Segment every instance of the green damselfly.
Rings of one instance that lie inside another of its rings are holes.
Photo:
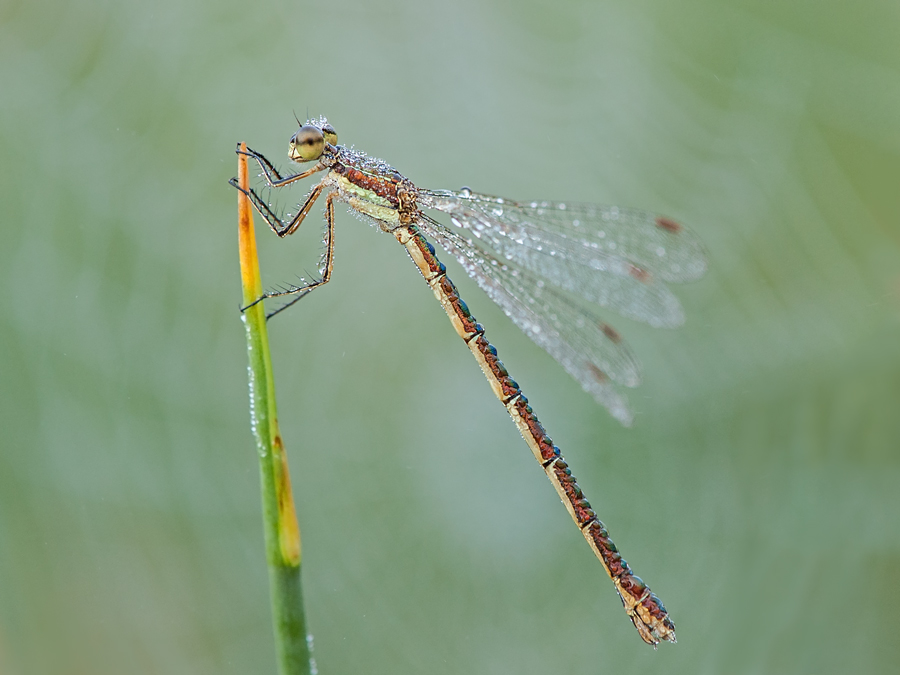
[[[641,210],[564,202],[517,202],[464,189],[457,191],[420,189],[385,162],[338,144],[336,131],[324,118],[309,120],[290,138],[289,158],[298,163],[315,162],[307,171],[283,175],[260,153],[247,149],[247,156],[257,161],[268,188],[284,187],[323,171],[324,177],[314,186],[296,213],[280,213],[253,189],[245,193],[279,238],[295,232],[318,199],[324,196],[326,229],[318,277],[262,296],[259,300],[289,296],[292,300],[269,315],[279,312],[330,280],[333,268],[335,200],[347,204],[351,211],[395,238],[403,245],[473,354],[492,387],[613,582],[626,611],[644,641],[655,646],[662,640],[675,642],[674,625],[661,601],[630,569],[589,504],[560,453],[539,422],[518,384],[512,379],[446,273],[428,237],[454,256],[487,294],[533,340],[551,354],[619,421],[630,426],[633,414],[618,386],[634,387],[640,382],[639,366],[616,330],[596,315],[594,306],[605,307],[657,327],[676,327],[685,320],[679,301],[665,284],[695,280],[706,272],[706,256],[698,238],[674,220]],[[425,213],[424,208],[446,213],[455,229],[447,227]]]

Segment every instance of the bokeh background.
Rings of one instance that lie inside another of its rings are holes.
[[[235,142],[242,139],[282,163],[297,116],[326,114],[345,142],[384,158],[423,187],[472,188],[514,198],[592,201],[649,207],[689,223],[708,245],[711,269],[704,281],[677,289],[690,318],[677,332],[613,319],[644,363],[645,383],[630,396],[638,414],[634,429],[621,429],[555,362],[519,332],[446,255],[451,272],[633,567],[663,599],[677,623],[679,642],[654,651],[641,644],[604,574],[426,286],[397,244],[339,210],[334,282],[271,324],[278,393],[303,538],[306,609],[321,673],[888,673],[900,662],[895,616],[900,602],[900,86],[900,3],[884,0],[772,3],[725,0],[576,2],[104,2],[2,1],[0,5],[0,425],[0,673],[9,674],[271,673],[274,665],[254,447],[250,437],[236,247]],[[281,283],[316,266],[321,232],[308,227],[289,242],[259,229],[266,279]]]

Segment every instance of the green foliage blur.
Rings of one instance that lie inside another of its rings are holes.
[[[609,583],[471,358],[400,246],[338,209],[334,281],[270,324],[280,412],[303,539],[304,588],[320,673],[889,673],[900,660],[893,614],[900,602],[900,55],[896,47],[900,2],[479,2],[78,2],[6,0],[0,4],[0,273],[0,675],[275,672],[254,447],[250,436],[236,243],[235,144],[239,139],[284,165],[295,116],[326,114],[344,142],[383,158],[423,187],[473,189],[515,198],[593,201],[651,208],[689,224],[708,245],[711,269],[703,281],[677,289],[689,318],[682,330],[662,331],[610,316],[644,364],[645,382],[631,393],[637,424],[623,430],[550,358],[518,331],[445,254],[449,270],[631,565],[664,601],[676,623],[680,643],[653,650],[640,643]],[[267,284],[287,283],[315,268],[322,240],[318,206],[299,234],[283,242],[257,224]]]

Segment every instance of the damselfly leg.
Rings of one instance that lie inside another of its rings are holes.
[[[329,193],[326,198],[325,211],[326,228],[323,240],[325,248],[320,265],[320,278],[274,291],[268,291],[247,306],[241,308],[242,312],[266,299],[288,296],[296,296],[289,302],[268,313],[268,319],[293,305],[311,292],[327,283],[331,277],[333,266],[334,238],[334,193]],[[247,196],[257,211],[277,235],[282,238],[295,232],[308,214],[314,204],[323,192],[324,186],[322,181],[312,189],[298,213],[286,222],[258,195],[254,189],[244,190],[233,177],[229,183]],[[244,153],[239,146],[236,152],[256,159],[263,171],[268,186],[274,188],[284,187],[323,169],[317,166],[308,171],[282,178],[277,170],[264,156],[249,149]]]

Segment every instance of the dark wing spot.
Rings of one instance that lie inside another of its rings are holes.
[[[658,216],[655,221],[657,226],[673,234],[677,234],[683,229],[682,226],[673,220],[662,216]]]
[[[633,264],[629,264],[628,273],[637,280],[643,283],[648,283],[652,277],[648,271]]]
[[[604,383],[608,382],[608,378],[606,374],[602,370],[592,363],[587,364],[589,370],[596,381],[600,383]]]
[[[622,339],[621,335],[612,327],[605,323],[600,323],[599,326],[600,329],[609,340],[615,344],[619,344]]]

